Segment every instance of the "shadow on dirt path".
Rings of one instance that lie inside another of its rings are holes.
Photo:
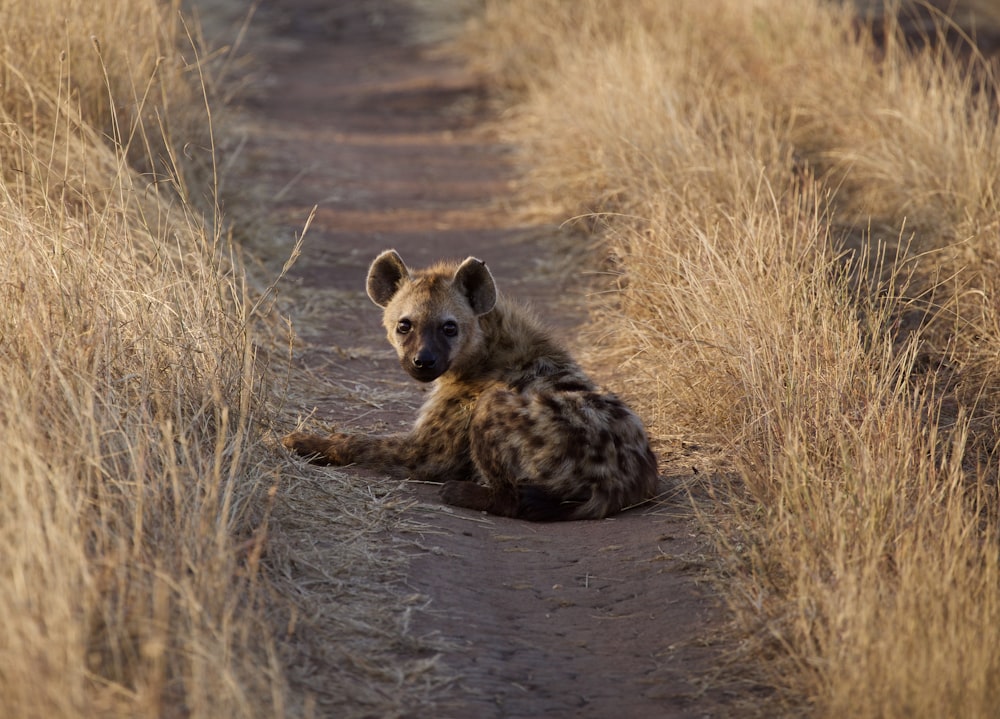
[[[480,87],[454,62],[429,56],[405,41],[406,12],[389,1],[327,4],[313,0],[263,3],[257,21],[270,33],[252,52],[266,62],[271,77],[251,103],[251,151],[277,208],[274,222],[293,231],[318,207],[304,252],[282,292],[299,339],[294,360],[316,379],[299,409],[319,422],[366,431],[393,431],[410,422],[422,390],[404,376],[382,335],[378,308],[368,302],[363,289],[367,265],[379,250],[394,246],[411,265],[472,254],[486,260],[506,294],[528,298],[569,342],[585,315],[582,283],[575,284],[550,229],[517,226],[502,202],[510,194],[507,150],[478,127],[487,112]],[[413,549],[402,590],[426,596],[426,609],[415,614],[408,631],[441,645],[440,669],[456,678],[436,693],[432,715],[446,717],[656,717],[717,716],[729,713],[731,697],[711,681],[720,650],[714,643],[723,616],[705,575],[707,549],[683,500],[603,521],[537,525],[440,507],[434,486],[410,485],[414,500],[405,540]],[[357,481],[381,482],[365,475]]]

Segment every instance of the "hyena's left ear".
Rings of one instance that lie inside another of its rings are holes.
[[[398,290],[402,281],[410,279],[409,272],[401,258],[395,250],[387,250],[379,255],[373,262],[369,270],[367,281],[367,293],[371,300],[380,307],[386,307]]]
[[[459,266],[454,277],[453,283],[469,301],[472,309],[478,315],[486,314],[494,308],[497,300],[497,292],[494,280],[485,263],[473,257],[469,257]]]

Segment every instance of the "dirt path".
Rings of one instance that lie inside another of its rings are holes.
[[[389,1],[332,4],[307,0],[262,5],[258,20],[270,33],[252,52],[267,62],[271,76],[250,107],[254,129],[250,144],[262,180],[277,203],[275,222],[291,233],[301,227],[313,204],[319,208],[303,254],[285,290],[300,339],[294,359],[316,379],[302,412],[316,408],[315,421],[366,431],[391,431],[409,422],[422,390],[403,375],[381,333],[378,310],[364,298],[363,282],[368,262],[382,249],[395,247],[410,264],[473,254],[487,261],[503,291],[543,306],[572,345],[574,324],[585,320],[583,286],[573,284],[550,229],[518,226],[502,203],[509,193],[508,151],[477,128],[487,112],[479,90],[463,70],[447,60],[433,59],[403,41],[407,15]],[[712,643],[721,615],[704,573],[706,547],[681,501],[599,522],[536,525],[440,507],[435,487],[415,485],[406,489],[415,499],[405,536],[385,539],[414,547],[399,591],[427,598],[407,627],[414,637],[434,640],[442,648],[438,671],[457,677],[434,693],[434,707],[400,711],[403,715],[455,717],[667,717],[723,715],[732,707],[724,691],[705,681],[713,672],[719,651]],[[354,480],[378,487],[383,479],[357,474]]]

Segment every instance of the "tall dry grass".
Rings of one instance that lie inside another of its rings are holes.
[[[146,1],[1,0],[0,10],[0,274],[0,496],[0,714],[12,717],[144,716],[281,716],[285,681],[272,648],[257,585],[268,489],[275,483],[254,446],[259,381],[249,329],[250,308],[213,207],[211,112],[204,100],[194,55],[176,3]]]
[[[618,275],[619,290],[604,313],[613,356],[624,363],[620,386],[639,401],[656,434],[696,435],[725,449],[740,480],[710,485],[718,504],[707,511],[732,573],[723,586],[756,651],[745,659],[761,666],[789,711],[834,717],[994,716],[1000,695],[1000,597],[997,479],[998,317],[997,254],[1000,143],[994,70],[974,52],[932,42],[915,51],[887,15],[884,40],[876,42],[849,7],[835,3],[714,0],[616,3],[605,0],[488,2],[463,39],[467,53],[513,102],[509,117],[529,164],[528,190],[558,219],[585,214],[603,238]]]

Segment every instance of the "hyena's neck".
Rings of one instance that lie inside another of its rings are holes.
[[[525,380],[525,373],[557,374],[568,373],[576,375],[583,373],[566,350],[553,341],[528,309],[516,303],[500,298],[493,310],[479,319],[481,329],[483,333],[483,342],[474,360],[466,365],[463,379],[475,379],[481,377],[490,377],[518,385]]]

